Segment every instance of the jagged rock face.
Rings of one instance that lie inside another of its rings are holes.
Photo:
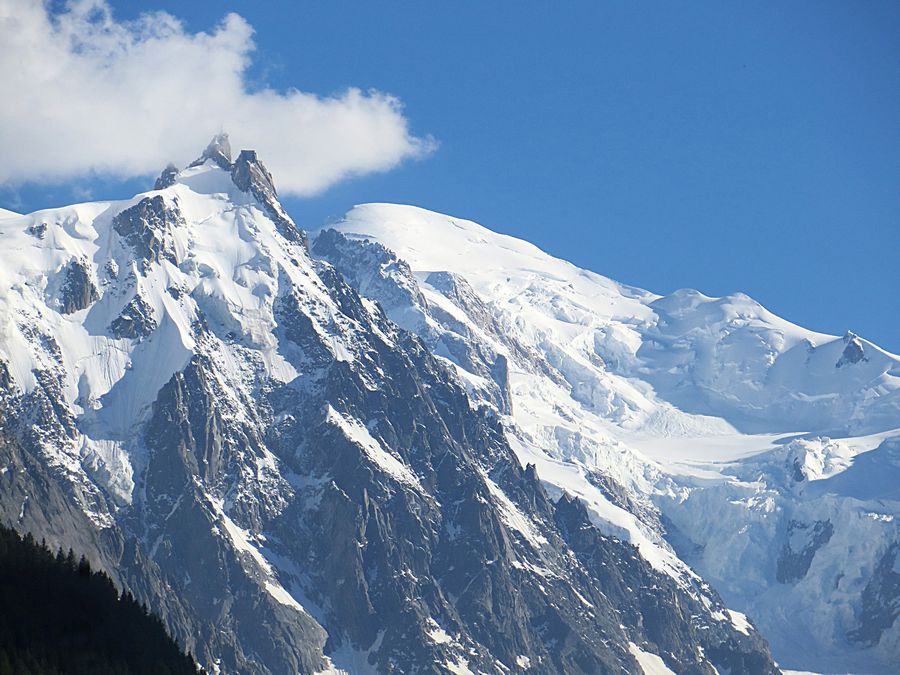
[[[346,237],[334,231],[324,229],[313,242],[312,253],[335,264],[352,284],[387,309],[388,314],[418,333],[429,347],[438,354],[450,352],[453,361],[471,372],[478,372],[476,362],[463,352],[454,353],[446,349],[447,343],[464,335],[479,355],[492,354],[491,358],[480,361],[486,365],[496,358],[495,380],[507,397],[509,376],[506,356],[497,353],[475,330],[499,337],[503,332],[478,297],[464,281],[450,274],[430,274],[425,278],[427,283],[477,320],[475,326],[460,321],[453,313],[433,302],[426,302],[410,269],[379,244]],[[619,618],[626,626],[641,625],[639,643],[648,639],[643,630],[650,623],[659,629],[649,641],[657,645],[661,653],[668,651],[674,672],[705,672],[689,649],[683,650],[676,645],[691,644],[691,640],[672,626],[681,625],[681,620],[662,609],[666,601],[650,602],[650,597],[661,588],[669,588],[677,604],[703,607],[702,602],[664,575],[656,574],[629,546],[614,538],[603,538],[603,553],[585,559],[585,568],[595,575],[615,559],[619,561],[618,570],[630,580],[615,586],[601,585],[603,595],[619,612],[628,605],[634,609],[629,619]],[[592,479],[612,501],[640,514],[653,527],[661,529],[658,512],[644,500],[634,497],[610,477],[597,474]],[[723,664],[731,659],[736,672],[765,672],[767,657],[754,663],[752,646],[727,645],[728,639],[713,639],[714,644],[704,645],[703,649],[717,650]],[[568,623],[565,628],[553,623],[554,641],[567,642],[571,631],[592,634],[590,629]],[[531,361],[533,353],[510,342],[512,352],[537,369],[550,367]],[[584,527],[598,537],[603,535],[587,520],[586,511],[578,525],[568,523],[570,533]],[[634,588],[647,588],[647,606],[636,606],[631,597]],[[700,629],[711,637],[721,629],[721,624],[714,621]],[[609,668],[610,663],[592,663],[586,670]],[[585,579],[575,586],[580,592],[594,583]],[[497,397],[481,389],[481,398],[496,402]],[[552,548],[565,551],[569,544],[556,541]],[[589,545],[578,540],[575,552]],[[564,669],[575,666],[557,663],[554,667]],[[497,411],[508,410],[510,404],[502,404]],[[564,494],[559,505],[569,504]],[[730,624],[725,624],[726,633],[732,631]],[[624,569],[630,561],[632,569]],[[567,560],[562,566],[572,566]]]
[[[174,164],[170,163],[162,172],[155,182],[154,186],[154,190],[163,190],[175,184],[179,172],[177,168]]]
[[[281,206],[278,200],[273,178],[261,161],[257,158],[256,151],[242,150],[231,168],[233,180],[238,188],[253,195],[265,208],[269,216],[277,226],[279,231],[287,240],[307,244],[305,234],[296,226]]]
[[[47,224],[43,222],[39,223],[34,223],[30,224],[26,230],[28,234],[40,240],[43,240],[46,233],[47,228]]]
[[[858,337],[851,332],[845,335],[844,339],[846,346],[843,351],[840,358],[834,366],[838,368],[868,360],[865,354],[863,346]]]
[[[697,600],[680,592],[671,579],[640,564],[637,550],[603,535],[592,525],[585,506],[576,499],[564,497],[557,504],[556,517],[567,540],[578,558],[597,579],[606,596],[612,598],[619,612],[630,617],[639,624],[650,642],[656,645],[660,653],[667,653],[666,665],[678,673],[705,672],[697,664],[691,645],[699,642],[720,671],[754,673],[778,672],[760,649],[757,637],[722,629],[722,623],[695,619],[705,616],[704,606]]]
[[[788,524],[787,539],[783,547],[777,563],[776,577],[779,582],[786,583],[794,582],[804,577],[808,571],[816,552],[831,539],[834,529],[830,521],[815,521],[812,525],[791,519]]]
[[[91,277],[89,265],[85,259],[74,259],[66,268],[64,282],[60,292],[60,309],[64,314],[68,314],[85,309],[100,297]]]
[[[253,196],[265,210],[283,236],[290,241],[308,245],[304,232],[297,227],[280,204],[272,175],[258,158],[254,150],[242,150],[236,160],[232,163],[232,153],[228,134],[222,133],[215,136],[199,158],[192,163],[189,167],[198,167],[209,161],[223,170],[231,173],[233,182],[238,189]],[[169,186],[158,181],[156,190]]]
[[[60,420],[43,388],[35,389],[30,396],[22,396],[15,386],[6,363],[0,361],[0,518],[23,531],[40,532],[51,547],[75,546],[89,556],[92,563],[98,563],[102,558],[101,533],[97,531],[71,493],[66,495],[67,482],[59,480],[58,467],[48,466],[40,457],[29,453],[25,448],[40,446],[39,436],[28,433],[25,427],[30,423],[42,426],[42,432],[52,436],[56,443],[74,431],[69,426],[72,422],[66,415]]]
[[[558,377],[553,368],[533,352],[522,349],[516,342],[506,340],[504,331],[464,280],[448,273],[433,273],[428,276],[427,283],[432,284],[474,319],[474,325],[460,320],[447,307],[426,301],[408,265],[378,243],[351,239],[334,230],[327,229],[319,232],[312,246],[312,253],[336,266],[351,285],[363,296],[377,301],[389,317],[400,326],[417,334],[435,354],[447,357],[481,379],[478,387],[479,397],[489,401],[504,413],[509,413],[512,405],[509,390],[508,358],[483,338],[487,335],[500,341],[525,363],[537,370]]]
[[[136,295],[110,325],[111,334],[119,338],[138,339],[148,337],[158,325],[153,316],[153,308],[140,295]]]
[[[351,238],[334,229],[326,228],[316,234],[312,250],[314,255],[329,261],[338,268],[350,284],[364,296],[377,301],[393,321],[422,338],[436,354],[443,348],[453,351],[452,344],[462,343],[475,352],[466,362],[473,372],[484,374],[490,371],[499,354],[484,337],[488,336],[503,345],[530,371],[548,376],[555,381],[562,381],[562,375],[538,352],[509,339],[507,331],[463,278],[451,272],[441,271],[429,272],[423,281],[453,303],[449,306],[425,301],[419,283],[408,264],[378,242],[359,238]],[[459,310],[472,322],[459,320]]]
[[[315,672],[325,667],[322,649],[327,635],[315,620],[297,607],[261,599],[256,577],[264,579],[271,574],[250,545],[238,547],[228,537],[228,528],[239,528],[224,514],[216,496],[240,485],[240,474],[247,469],[246,455],[262,449],[253,447],[252,429],[230,428],[216,397],[225,395],[216,384],[210,361],[199,356],[182,372],[175,375],[160,392],[145,430],[145,443],[150,452],[149,463],[141,484],[149,498],[138,504],[133,516],[148,542],[153,542],[150,554],[190,608],[200,630],[192,637],[205,664],[219,663],[225,672]],[[290,492],[288,484],[276,485],[272,494],[265,484],[253,487],[267,491],[257,496],[262,503],[283,501]],[[232,506],[232,517],[242,523],[256,523],[249,528],[259,533],[259,513],[238,515],[239,505]]]
[[[327,260],[339,268],[349,284],[366,297],[377,299],[390,318],[402,319],[392,314],[397,310],[425,307],[425,301],[407,265],[380,245],[376,243],[358,241],[353,243],[335,230],[325,230],[318,235],[311,250],[317,256]],[[343,264],[352,256],[353,265]]]
[[[893,543],[878,561],[872,577],[864,589],[862,611],[858,618],[858,625],[848,633],[848,637],[855,642],[867,645],[873,645],[879,643],[886,631],[893,627],[900,613],[900,544]]]
[[[638,658],[656,654],[677,672],[774,672],[765,643],[752,627],[734,623],[716,593],[693,575],[663,572],[633,545],[600,532],[579,502],[548,494],[535,467],[524,468],[510,446],[500,404],[476,400],[446,358],[433,354],[428,343],[394,324],[377,304],[363,299],[330,263],[313,260],[285,226],[270,177],[255,157],[245,152],[226,170],[224,151],[180,173],[172,185],[135,203],[78,209],[80,240],[64,239],[70,212],[49,221],[47,239],[61,245],[58,255],[83,256],[101,283],[97,298],[75,325],[46,303],[39,284],[21,284],[25,296],[9,295],[19,320],[0,350],[4,467],[22,477],[0,495],[3,513],[19,513],[38,537],[72,531],[72,543],[93,549],[96,560],[162,615],[175,636],[212,672],[314,673],[334,666],[357,672],[513,671],[591,673],[639,672]],[[510,376],[507,358],[484,342],[452,353],[483,369],[495,401],[509,400]],[[40,499],[43,509],[29,522],[25,495]],[[221,197],[235,189],[246,192],[237,202]],[[433,313],[451,323],[452,306]],[[481,327],[455,326],[475,336]],[[467,291],[455,284],[460,303]]]
[[[153,197],[146,197],[132,207],[126,209],[115,216],[112,224],[113,228],[134,251],[136,256],[147,263],[158,262],[164,258],[177,264],[175,252],[170,237],[171,227],[183,224],[183,218],[176,208],[166,203],[161,194]]]
[[[192,163],[191,166],[202,166],[207,160],[211,160],[218,167],[226,171],[230,171],[232,167],[232,152],[228,134],[223,132],[217,135],[212,139],[199,158]]]

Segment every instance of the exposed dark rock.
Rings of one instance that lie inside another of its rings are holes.
[[[315,255],[328,261],[339,270],[347,282],[363,296],[376,299],[385,311],[389,314],[397,308],[424,307],[426,303],[407,263],[399,259],[378,242],[351,240],[338,231],[329,229],[321,232],[316,238],[311,250]]]
[[[491,467],[488,474],[528,517],[533,519],[549,542],[536,559],[515,533],[500,534],[504,526],[484,527],[491,519],[471,505],[481,503],[477,493],[463,497],[459,487],[468,483],[463,477],[449,481],[457,487],[448,492],[432,492],[438,504],[460,504],[454,509],[441,508],[443,526],[434,530],[447,536],[446,543],[430,548],[428,576],[440,585],[442,595],[456,599],[453,610],[430,608],[431,617],[458,616],[460,636],[470,635],[506,665],[517,663],[506,650],[514,643],[519,654],[528,658],[535,672],[631,672],[637,670],[627,655],[617,654],[613,645],[632,641],[653,653],[659,653],[676,672],[711,673],[710,665],[697,658],[698,643],[722,672],[776,673],[764,642],[756,633],[744,637],[728,623],[711,619],[706,605],[667,576],[655,572],[632,546],[602,535],[590,522],[582,504],[566,497],[554,509],[543,492],[533,466],[520,470],[500,433],[489,442],[479,441],[447,424],[446,448],[455,448],[450,439],[462,438],[476,465]],[[427,314],[447,330],[435,339],[424,329],[422,337],[436,353],[449,354],[470,371],[492,377],[501,392],[508,377],[503,358],[479,345],[470,327],[423,300],[410,270],[383,246],[325,230],[314,241],[312,252],[334,264],[351,284],[400,319],[419,326],[411,316]],[[471,288],[455,275],[431,274],[427,282],[471,316],[481,316],[479,328],[504,343],[503,332]],[[429,464],[440,468],[437,479],[430,478],[428,464],[420,465],[429,445],[413,440],[414,454],[403,455],[426,485],[441,485],[441,477],[464,461],[451,450]],[[650,504],[637,505],[625,489],[604,475],[594,478],[612,500],[662,530],[658,511]],[[397,421],[410,416],[428,427],[426,412],[394,410],[391,405],[359,405],[359,410],[384,410],[386,424],[371,427],[374,435],[397,429]],[[453,547],[453,563],[444,576],[438,563],[441,546]],[[452,379],[447,373],[437,385],[422,377],[431,396],[447,391]],[[373,609],[357,608],[362,617],[379,610],[369,584],[365,585]],[[285,435],[300,434],[311,426],[294,420]],[[725,611],[715,593],[706,586],[700,593]],[[388,399],[415,402],[419,397],[400,391]],[[341,466],[357,466],[360,460],[350,457],[331,459]],[[435,369],[414,359],[416,373],[427,374]],[[398,448],[398,439],[392,434],[384,437],[385,447]],[[463,610],[459,595],[473,602],[472,615]],[[330,477],[337,475],[330,462],[321,472]],[[516,599],[503,595],[511,580]],[[478,448],[493,448],[488,457],[480,457]],[[493,428],[488,416],[481,417],[486,429]],[[333,394],[346,401],[345,387]],[[447,586],[458,575],[462,576],[458,586]],[[483,662],[469,656],[472,669]],[[391,513],[397,514],[397,499],[392,500]],[[538,634],[523,630],[520,626],[533,626]],[[354,494],[344,484],[340,494]],[[419,592],[414,595],[435,596],[436,592]],[[382,367],[393,376],[399,369]],[[366,489],[370,503],[376,492]],[[313,441],[298,442],[305,450]],[[418,569],[413,568],[416,579],[423,578]],[[382,380],[378,388],[392,387]],[[441,627],[452,633],[444,620]]]
[[[251,150],[242,150],[231,168],[232,177],[235,184],[241,191],[251,194],[265,210],[283,236],[290,241],[301,243],[306,247],[308,243],[305,234],[294,223],[284,210],[278,199],[273,178],[264,165],[257,157],[256,152]]]
[[[231,148],[228,134],[223,132],[214,136],[204,151],[198,159],[191,163],[191,167],[202,165],[206,160],[211,160],[222,169],[226,171],[230,171],[232,167],[231,158]]]
[[[173,243],[169,231],[170,227],[183,226],[184,220],[177,208],[169,206],[161,195],[146,197],[135,205],[120,212],[113,218],[113,228],[134,251],[136,255],[147,263],[166,259],[174,264],[178,264]]]
[[[792,479],[796,482],[802,482],[806,480],[806,476],[804,471],[803,466],[798,458],[794,458],[791,467],[791,475]]]
[[[323,261],[316,261],[317,274],[328,290],[330,295],[337,304],[343,314],[361,323],[372,321],[372,317],[368,314],[362,303],[359,295],[351,290],[336,269],[328,263]],[[380,323],[385,323],[384,315],[379,316]]]
[[[179,171],[175,165],[171,163],[169,163],[156,180],[154,186],[154,190],[162,190],[174,185]]]
[[[661,533],[665,532],[659,509],[648,500],[639,498],[627,490],[608,474],[595,470],[586,472],[586,476],[590,483],[599,488],[607,499],[624,510],[634,514],[644,523],[657,532]]]
[[[26,449],[27,445],[17,438],[14,427],[19,425],[9,416],[3,415],[5,424],[0,430],[0,465],[7,469],[0,474],[0,521],[10,524],[21,532],[31,532],[37,537],[45,539],[51,547],[75,548],[84,552],[95,566],[109,567],[112,561],[104,537],[89,520],[71,492],[67,494],[63,481],[36,456]],[[19,400],[17,406],[29,405]]]
[[[60,290],[60,311],[65,314],[70,314],[88,307],[100,297],[91,277],[90,266],[87,259],[73,259],[67,266],[63,284]]]
[[[26,231],[30,235],[40,240],[44,239],[48,226],[46,222],[41,222],[39,223],[33,223],[29,225]]]
[[[106,264],[104,268],[105,273],[108,280],[114,280],[118,278],[119,270],[118,265],[115,260],[110,259]]]
[[[858,626],[847,635],[854,642],[870,645],[877,644],[883,633],[894,625],[900,612],[900,549],[900,544],[892,543],[880,559],[862,594],[862,610],[858,618]]]
[[[509,368],[508,359],[503,354],[498,354],[491,370],[491,377],[498,386],[500,391],[502,404],[499,409],[505,414],[512,414],[512,396],[509,377]]]
[[[544,372],[551,369],[539,355],[526,353],[517,341],[507,339],[505,332],[491,316],[484,304],[464,279],[450,273],[441,272],[429,274],[428,283],[443,294],[466,314],[475,318],[481,333],[437,304],[427,303],[408,264],[378,242],[350,238],[335,230],[326,229],[318,234],[312,248],[313,254],[331,263],[360,294],[378,302],[388,316],[405,328],[418,334],[434,353],[447,357],[467,370],[495,384],[480,393],[503,413],[510,413],[511,407],[506,357],[496,351],[485,335],[506,346],[523,361]]]
[[[153,315],[153,309],[138,293],[123,309],[119,315],[110,325],[110,329],[113,335],[118,338],[140,339],[149,336],[156,328],[158,324]]]
[[[320,334],[315,328],[313,321],[303,310],[301,297],[295,292],[289,292],[276,300],[275,308],[275,315],[279,322],[279,327],[276,331],[276,335],[285,339],[286,346],[291,351],[296,363],[306,372],[315,368],[321,368],[332,361],[333,355],[323,343]]]
[[[276,601],[264,589],[265,572],[253,558],[216,533],[226,533],[228,527],[211,500],[231,485],[234,491],[248,452],[260,449],[259,439],[254,439],[252,430],[226,420],[225,397],[212,376],[212,363],[196,356],[184,371],[175,375],[160,393],[145,435],[151,458],[142,482],[150,496],[135,514],[146,529],[149,540],[157,542],[155,560],[164,576],[176,581],[181,599],[196,619],[196,653],[205,663],[218,659],[224,671],[245,673],[316,672],[325,668],[321,650],[326,638],[323,629],[309,616]],[[259,523],[267,497],[263,493],[263,507],[251,518]],[[173,518],[179,523],[174,528],[169,520]]]
[[[668,667],[677,673],[713,673],[708,665],[697,662],[694,645],[699,643],[719,672],[746,673],[778,673],[769,656],[765,644],[756,633],[748,636],[735,632],[727,622],[711,621],[700,600],[683,592],[671,578],[652,569],[633,546],[602,534],[591,525],[587,510],[579,500],[563,496],[556,505],[556,520],[566,541],[578,559],[592,575],[602,594],[612,602],[629,632],[632,641],[661,656]],[[713,590],[706,586],[702,591],[721,607],[721,602]]]
[[[318,617],[330,632],[329,649],[348,645],[361,650],[380,644],[373,658],[377,670],[405,672],[417,664],[436,664],[433,673],[463,651],[472,668],[492,669],[497,659],[514,665],[519,654],[553,672],[618,672],[636,667],[628,653],[599,647],[605,631],[612,636],[620,630],[612,618],[589,619],[573,591],[554,572],[546,577],[515,567],[523,556],[530,559],[529,544],[508,528],[492,506],[495,498],[479,475],[481,466],[492,465],[497,485],[536,519],[538,532],[552,530],[552,508],[532,472],[526,477],[505,445],[500,428],[488,417],[471,413],[464,394],[414,341],[398,352],[375,339],[373,358],[385,375],[378,390],[369,390],[348,367],[338,362],[327,369],[321,396],[350,420],[373,415],[370,433],[413,470],[421,488],[399,482],[339,429],[321,409],[288,390],[274,390],[267,399],[276,419],[289,413],[297,418],[270,438],[269,446],[281,457],[289,457],[298,474],[324,477],[313,508],[291,508],[273,524],[275,537],[294,559],[310,560],[307,594],[320,606],[331,608]],[[438,644],[427,635],[438,626],[454,639]],[[545,553],[554,569],[562,569],[563,563],[550,545]],[[293,536],[299,522],[308,535]]]
[[[834,529],[830,521],[816,521],[810,524],[795,520],[790,520],[788,526],[785,542],[783,546],[777,562],[776,577],[780,583],[791,583],[802,579],[806,574],[817,551],[829,541],[833,533]],[[792,540],[802,541],[802,546],[798,546],[798,550],[793,549]]]
[[[439,307],[426,303],[408,264],[378,242],[348,237],[335,230],[326,229],[318,233],[312,252],[335,266],[353,288],[363,296],[378,301],[391,318],[406,328],[415,330],[434,352],[439,353],[443,349],[471,372],[491,378],[498,354],[465,324]],[[518,362],[561,383],[565,380],[539,353],[509,338],[506,332],[465,279],[451,272],[433,272],[427,277],[426,282],[460,308],[485,333],[510,350]],[[424,324],[426,314],[444,329],[437,333],[429,327],[419,328],[414,322]],[[501,383],[494,397],[494,402],[500,410],[506,410]]]
[[[493,316],[465,279],[455,273],[443,271],[429,273],[426,282],[456,304],[484,330],[490,332],[494,321]]]
[[[858,363],[861,361],[869,361],[865,355],[863,346],[858,336],[851,332],[848,332],[843,339],[846,345],[839,360],[835,365],[836,369],[848,365]]]

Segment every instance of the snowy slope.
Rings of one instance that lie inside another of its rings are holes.
[[[785,667],[826,672],[888,672],[900,657],[899,532],[900,496],[895,479],[900,435],[900,358],[851,333],[840,337],[811,332],[776,316],[742,293],[715,299],[687,289],[663,297],[621,284],[548,255],[532,245],[468,221],[406,206],[372,204],[357,207],[314,239],[313,251],[336,265],[362,294],[379,301],[393,320],[420,335],[436,355],[451,361],[472,395],[503,413],[508,436],[522,463],[534,463],[550,492],[578,495],[589,504],[599,525],[636,543],[646,557],[675,576],[689,576],[685,560],[755,622],[772,641],[776,657]],[[624,489],[624,495],[597,477],[598,473]]]
[[[379,204],[356,207],[336,229],[346,233],[359,232],[384,244],[424,279],[430,271],[449,271],[462,275],[475,291],[501,313],[516,318],[516,330],[533,345],[549,338],[573,360],[572,369],[592,370],[589,361],[603,358],[604,368],[594,368],[598,383],[582,393],[586,404],[621,426],[638,429],[668,424],[678,425],[677,414],[665,415],[665,419],[647,419],[658,414],[659,405],[646,406],[649,397],[675,403],[682,412],[714,414],[741,429],[775,431],[815,430],[859,434],[896,426],[900,407],[900,358],[850,333],[842,338],[811,332],[773,315],[743,293],[712,299],[696,291],[682,290],[665,297],[622,285],[548,255],[526,242],[492,232],[478,224],[409,207]],[[630,390],[626,383],[632,378],[651,384],[654,395]]]

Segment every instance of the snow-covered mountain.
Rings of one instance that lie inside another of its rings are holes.
[[[518,438],[503,429],[508,409],[467,394],[465,375],[421,339],[390,321],[379,304],[355,292],[333,265],[311,256],[308,241],[279,203],[274,182],[254,152],[244,151],[233,162],[226,138],[220,136],[191,167],[165,169],[153,190],[119,202],[99,202],[0,218],[0,517],[50,543],[82,550],[160,615],[177,638],[213,673],[373,672],[774,673],[767,643],[741,614],[728,610],[716,592],[684,564],[651,526],[643,539],[593,526],[596,504],[548,489],[539,468],[519,462]],[[643,513],[644,503],[614,505],[630,493],[598,473],[595,479],[615,514]],[[505,383],[508,366],[498,358],[492,376]],[[419,293],[413,277],[401,292]]]
[[[528,243],[492,232],[475,223],[405,206],[373,204],[356,207],[340,222],[315,235],[313,253],[333,263],[362,295],[378,301],[394,322],[419,336],[435,356],[454,367],[473,400],[495,408],[520,463],[534,463],[549,495],[576,495],[584,501],[597,528],[633,542],[656,568],[677,576],[683,561],[720,591],[730,606],[742,611],[763,631],[783,667],[823,672],[893,672],[900,659],[900,404],[900,358],[851,333],[838,337],[811,332],[777,317],[743,294],[714,299],[686,289],[664,297],[623,285],[550,256]]]
[[[900,360],[853,334],[838,338],[815,334],[775,317],[745,296],[712,299],[687,290],[664,298],[608,280],[469,222],[404,206],[358,206],[339,223],[308,237],[281,207],[272,177],[251,150],[233,158],[223,135],[188,168],[166,167],[153,190],[119,202],[98,202],[26,214],[0,213],[0,517],[54,545],[74,546],[156,610],[177,638],[212,672],[775,673],[766,639],[783,667],[888,673],[898,657],[900,586],[897,479],[900,472]]]

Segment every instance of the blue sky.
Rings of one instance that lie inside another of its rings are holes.
[[[347,179],[310,198],[286,197],[285,204],[300,225],[312,227],[360,202],[379,201],[409,203],[475,220],[493,229],[528,239],[551,253],[611,277],[661,293],[689,286],[715,296],[742,290],[786,318],[810,328],[840,334],[849,328],[897,353],[900,344],[900,2],[519,3],[325,2],[111,2],[116,18],[131,19],[146,10],[167,10],[184,21],[187,31],[212,31],[228,10],[239,13],[255,30],[249,86],[332,94],[353,86],[398,96],[413,134],[436,139],[438,147],[425,157],[400,162],[393,170]],[[105,176],[36,182],[0,189],[0,204],[24,211],[64,203],[82,195],[124,196],[146,187],[147,180]]]

